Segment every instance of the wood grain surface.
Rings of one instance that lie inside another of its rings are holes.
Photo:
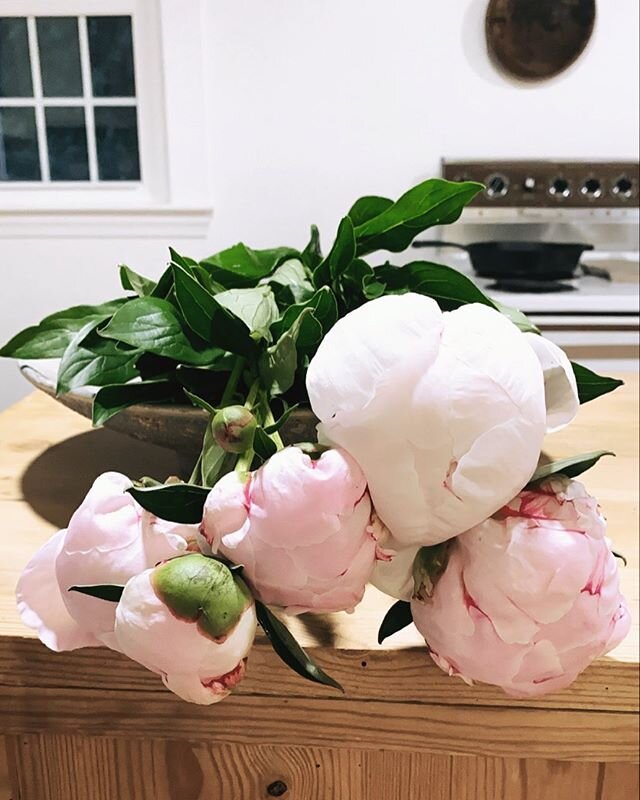
[[[0,783],[0,800],[193,800],[267,800],[275,796],[290,800],[410,800],[423,797],[429,800],[638,800],[638,768],[625,764],[576,763],[533,759],[425,755],[407,752],[340,750],[334,748],[212,745],[204,742],[174,741],[123,740],[101,737],[25,735],[8,738],[9,755],[22,765],[14,777],[14,790]],[[56,763],[55,772],[46,767]]]

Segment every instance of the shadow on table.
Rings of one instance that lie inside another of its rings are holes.
[[[98,429],[68,439],[49,448],[33,461],[22,476],[21,487],[24,498],[38,515],[59,527],[65,527],[71,515],[83,499],[95,478],[100,474],[107,471],[121,472],[135,479],[147,474],[161,481],[173,474],[188,480],[191,465],[182,457],[170,450],[151,444],[135,441],[124,435],[105,429]]]

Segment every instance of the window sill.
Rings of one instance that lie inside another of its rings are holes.
[[[160,238],[166,240],[172,238],[206,238],[213,214],[212,208],[139,207],[135,208],[89,209],[83,208],[55,209],[22,209],[0,210],[0,238]]]

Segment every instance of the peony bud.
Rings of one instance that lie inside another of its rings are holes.
[[[216,441],[226,452],[240,454],[252,447],[257,425],[256,417],[246,407],[238,405],[224,407],[216,413],[211,422],[212,433]]]
[[[429,600],[412,600],[413,621],[428,643],[434,661],[450,674],[497,685],[513,696],[536,696],[566,688],[594,659],[608,652],[624,638],[630,627],[629,613],[619,589],[618,568],[605,535],[606,525],[594,500],[579,482],[554,477],[532,490],[523,491],[496,515],[456,538],[451,546],[448,563]]]
[[[246,658],[253,642],[257,625],[254,602],[244,582],[223,563],[203,555],[194,553],[178,557],[132,578],[126,585],[116,611],[115,637],[122,652],[154,672],[160,674],[165,685],[184,700],[205,705],[218,702],[228,695],[244,675]]]

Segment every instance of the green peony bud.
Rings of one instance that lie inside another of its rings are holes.
[[[211,422],[213,436],[218,444],[227,452],[238,454],[243,453],[252,447],[257,425],[257,421],[253,414],[243,406],[235,405],[225,407],[216,413]]]
[[[172,559],[155,568],[152,578],[154,591],[163,603],[180,619],[196,623],[202,633],[216,640],[226,636],[236,625],[245,609],[251,605],[253,601],[246,584],[223,563],[215,559],[194,553]]]

